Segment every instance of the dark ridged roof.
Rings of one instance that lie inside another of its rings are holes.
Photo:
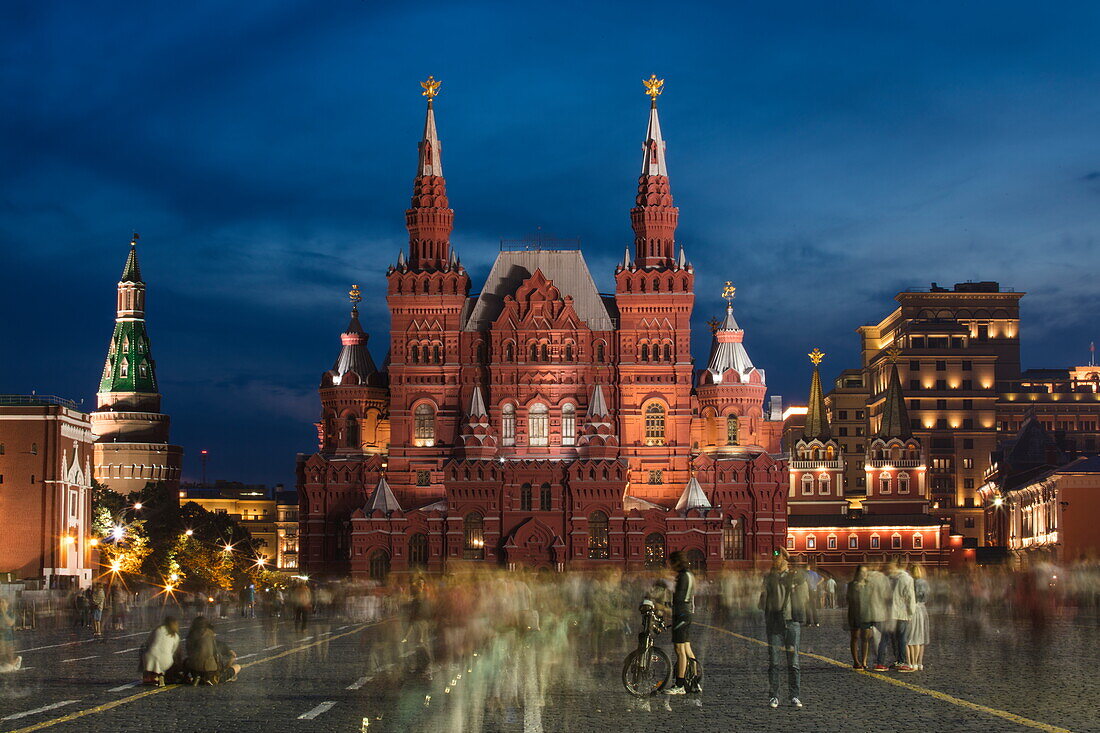
[[[828,421],[824,396],[820,378],[819,368],[815,365],[812,376],[810,392],[805,423],[803,430],[803,439],[808,440],[817,439],[823,441],[831,439],[831,429]]]
[[[350,372],[356,373],[362,381],[366,381],[368,377],[376,373],[377,369],[370,354],[367,344],[368,336],[363,330],[359,321],[357,309],[353,308],[348,328],[344,332],[342,340],[343,344],[339,355],[331,371],[333,375],[341,377]]]
[[[141,276],[136,250],[136,246],[132,245],[122,273],[121,282],[131,282],[138,283],[143,282]]]
[[[912,431],[896,362],[891,365],[891,374],[882,410],[882,419],[877,436],[886,439],[895,438],[904,440],[912,437]]]

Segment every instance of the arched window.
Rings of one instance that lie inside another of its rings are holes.
[[[664,567],[666,554],[665,538],[663,534],[654,532],[646,536],[645,541],[645,566],[649,569],[660,569]]]
[[[143,361],[139,366],[139,376],[143,379],[148,377],[148,367],[147,363]]]
[[[347,415],[345,422],[345,435],[346,447],[351,448],[359,448],[361,444],[360,439],[360,429],[359,422],[354,415]]]
[[[502,442],[504,446],[513,446],[515,443],[515,406],[510,403],[503,406],[502,411]]]
[[[542,483],[540,490],[540,509],[544,511],[550,511],[552,508],[552,491],[550,483]]]
[[[521,486],[520,495],[520,511],[532,511],[532,485],[529,483],[525,483]]]
[[[898,475],[898,493],[909,493],[910,489],[910,478],[908,472],[900,472]]]
[[[540,360],[546,362],[544,361],[549,361],[549,349],[548,344],[542,343],[540,346]]]
[[[663,445],[665,442],[665,423],[666,411],[664,405],[658,402],[653,402],[648,405],[645,410],[644,420],[645,428],[645,437],[647,445]]]
[[[562,406],[562,418],[561,429],[562,433],[561,440],[562,445],[570,446],[575,444],[576,432],[576,409],[573,404],[568,403]]]
[[[649,362],[649,355],[650,353],[648,344],[643,344],[641,348],[641,361],[645,362]]]
[[[408,549],[409,567],[419,568],[426,567],[428,560],[428,539],[426,535],[422,533],[416,533],[409,538]]]
[[[590,514],[588,518],[588,559],[609,559],[609,521],[607,515],[601,511],[597,511]]]
[[[435,410],[431,405],[426,403],[418,406],[415,410],[415,417],[414,432],[415,444],[419,446],[430,446],[434,445],[435,439]]]
[[[464,539],[464,559],[484,560],[484,544],[483,517],[475,511],[465,516],[463,529]]]
[[[812,495],[814,492],[814,480],[812,474],[808,473],[804,473],[801,480],[802,486],[802,495]]]
[[[697,549],[689,549],[686,554],[686,558],[689,569],[694,572],[706,572],[706,560],[703,552]]]
[[[538,361],[538,346],[535,342],[530,345],[530,361]]]
[[[879,489],[881,494],[887,494],[891,493],[891,478],[888,474],[884,474],[880,476],[879,483]]]
[[[739,429],[739,420],[737,416],[731,414],[726,419],[726,439],[727,445],[734,446],[739,445],[738,439]]]
[[[666,343],[664,346],[664,361],[668,362],[672,362],[672,348],[670,343]]]
[[[440,345],[437,344],[433,346],[433,362],[439,364],[437,363],[442,363],[442,354]]]
[[[603,362],[605,359],[605,344],[601,341],[596,344],[596,362]]]
[[[38,453],[38,446],[36,442],[32,443],[31,450],[31,454],[33,455],[37,455]],[[33,479],[32,482],[33,484]]]
[[[514,361],[514,345],[511,341],[505,344],[504,355],[506,361],[510,362]]]
[[[415,344],[411,344],[409,348],[411,360],[412,364],[418,364],[420,360],[419,355],[419,347]]]
[[[823,496],[827,496],[831,493],[830,478],[829,473],[821,473],[818,478],[819,490],[819,494]]]
[[[385,551],[380,549],[375,551],[370,555],[369,564],[369,571],[371,579],[379,582],[384,581],[390,570],[390,557]]]
[[[129,365],[127,357],[123,357],[120,363],[119,372],[120,378],[124,378],[128,377],[129,369]]]
[[[806,536],[805,543],[806,549],[816,549],[816,536],[812,534]]]
[[[546,405],[541,403],[536,403],[529,408],[528,423],[528,438],[530,446],[547,446],[549,441],[549,428],[548,409]]]
[[[481,363],[484,363],[486,360],[486,346],[484,342],[478,342],[476,349],[476,360]]]
[[[569,362],[573,361],[574,357],[574,348],[572,343],[566,343],[564,350],[564,360]]]
[[[740,519],[731,519],[729,525],[723,528],[723,536],[722,540],[723,548],[723,557],[727,560],[741,560],[745,559],[745,530],[743,524]]]
[[[915,533],[912,538],[912,545],[914,549],[923,549],[923,536],[919,533]]]

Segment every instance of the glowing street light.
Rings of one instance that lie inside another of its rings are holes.
[[[100,541],[96,538],[91,538],[89,541],[89,546],[94,547],[98,546],[99,542]]]
[[[184,534],[189,537],[193,535],[194,533],[192,529],[187,529]]]
[[[174,573],[173,573],[169,575],[169,579],[172,583],[176,582],[179,578],[178,574]]]
[[[224,552],[229,553],[231,553],[233,549],[233,545],[229,543],[226,543],[223,548]]]
[[[140,510],[143,508],[143,504],[140,502],[136,502],[132,507],[136,510]]]
[[[1003,498],[1004,497],[998,496],[993,499],[993,505],[997,507],[998,507],[1002,506],[1004,502]]]
[[[112,538],[117,541],[122,539],[126,530],[122,525],[117,525],[112,528],[111,533]]]
[[[114,573],[119,573],[121,569],[122,563],[121,559],[117,559],[112,560],[111,565],[111,571]]]

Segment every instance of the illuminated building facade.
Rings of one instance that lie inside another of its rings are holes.
[[[470,294],[471,280],[450,242],[454,213],[449,207],[433,106],[436,81],[424,82],[429,101],[412,203],[406,214],[410,248],[387,271],[390,324],[389,356],[382,370],[372,361],[358,317],[358,290],[338,360],[322,378],[318,453],[298,458],[302,567],[311,573],[347,573],[366,578],[416,568],[435,570],[465,562],[558,569],[657,566],[674,550],[685,550],[698,567],[748,566],[781,545],[786,534],[785,465],[778,460],[780,424],[764,412],[765,378],[749,359],[731,304],[716,327],[707,368],[696,375],[691,356],[690,320],[694,299],[694,269],[674,240],[679,213],[673,203],[656,100],[662,81],[647,81],[651,104],[634,209],[629,212],[635,240],[614,272],[614,293],[600,293],[579,249],[550,249],[537,242],[519,249],[502,248],[479,294]]]
[[[279,570],[296,570],[298,566],[298,501],[295,491],[284,491],[281,484],[271,488],[261,485],[247,485],[236,482],[218,481],[213,484],[184,484],[180,490],[181,503],[193,502],[209,512],[227,515],[239,523],[259,545],[257,554],[265,559],[268,568]]]
[[[91,582],[93,565],[91,537],[92,437],[90,419],[72,401],[48,396],[0,395],[0,528],[0,575],[7,574],[18,580],[41,580],[43,587],[64,589],[87,586]]]

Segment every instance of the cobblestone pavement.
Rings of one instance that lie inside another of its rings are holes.
[[[341,620],[315,620],[305,633],[295,633],[286,622],[230,619],[219,623],[219,631],[247,665],[238,682],[216,687],[151,689],[136,685],[137,649],[146,633],[130,631],[104,641],[83,640],[63,631],[18,635],[26,670],[0,676],[0,730],[223,731],[445,731],[778,730],[957,731],[1100,730],[1097,625],[1094,619],[1061,617],[1041,636],[1006,621],[979,630],[952,616],[933,617],[934,642],[926,653],[926,671],[909,675],[856,673],[848,667],[847,637],[839,611],[825,611],[821,627],[804,629],[803,679],[804,709],[766,707],[766,650],[759,642],[758,621],[750,616],[696,628],[694,648],[706,667],[705,691],[699,696],[637,700],[625,694],[620,681],[621,661],[634,642],[633,632],[613,632],[597,646],[591,632],[577,626],[548,628],[525,637],[503,636],[459,663],[441,663],[430,678],[401,641],[402,628],[392,621],[369,625]],[[577,664],[598,654],[606,661],[596,664]]]

